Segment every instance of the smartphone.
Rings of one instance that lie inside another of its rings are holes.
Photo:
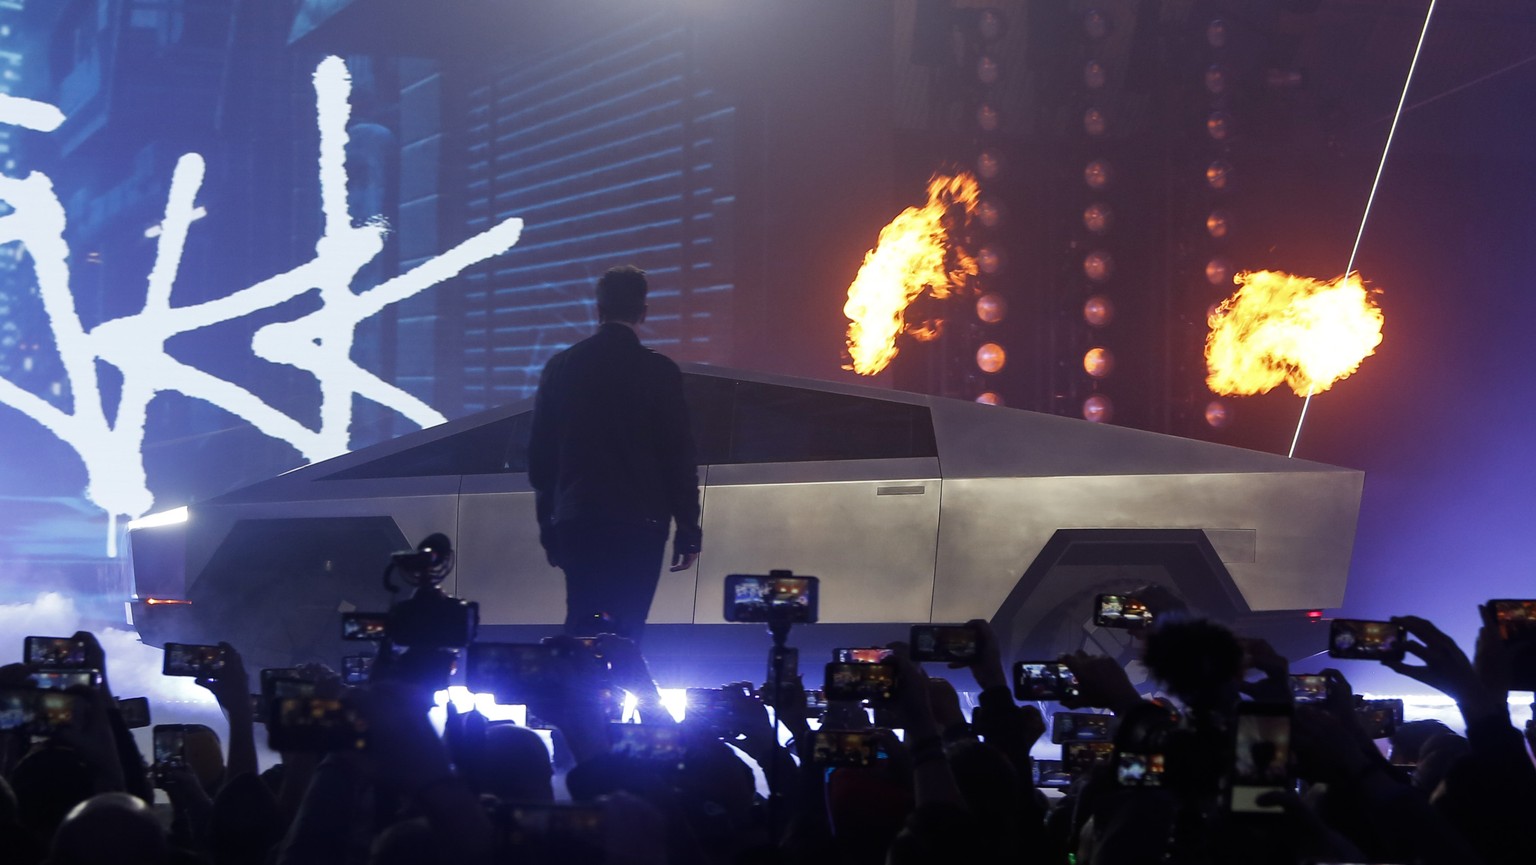
[[[535,643],[486,643],[476,642],[469,645],[466,651],[466,685],[472,692],[493,694],[498,702],[515,704],[558,694],[568,676],[568,665],[557,647]]]
[[[809,712],[820,712],[825,711],[828,707],[828,701],[824,690],[818,689],[808,689],[804,691],[806,700],[806,707]]]
[[[686,752],[685,731],[681,726],[670,725],[609,723],[610,752],[617,755],[648,762],[678,764],[682,762]]]
[[[1501,599],[1490,601],[1501,638],[1505,644],[1509,660],[1510,687],[1514,690],[1536,691],[1536,600],[1521,600]]]
[[[197,677],[216,677],[223,669],[225,661],[222,649],[216,645],[204,645],[167,642],[164,647],[163,675],[170,676]]]
[[[42,690],[32,688],[0,688],[0,731],[41,736],[49,736],[73,727],[80,712],[79,696],[67,692]]]
[[[795,624],[817,622],[818,616],[819,578],[812,576],[796,576],[784,572],[764,576],[735,574],[725,577],[723,618],[728,622],[765,623],[779,621]]]
[[[1357,704],[1355,708],[1356,716],[1371,739],[1390,738],[1403,722],[1404,705],[1402,699],[1381,699],[1365,700],[1357,698]]]
[[[1401,626],[1390,622],[1346,619],[1335,619],[1330,622],[1329,655],[1336,658],[1378,660],[1401,660],[1404,656],[1406,634]]]
[[[152,722],[148,697],[142,697],[118,698],[117,702],[126,726],[131,729],[150,727]]]
[[[1119,785],[1125,787],[1162,787],[1165,768],[1165,756],[1160,753],[1146,753],[1117,751],[1114,755],[1113,762],[1116,780]]]
[[[853,731],[820,729],[815,732],[812,759],[814,765],[828,767],[869,767],[889,757],[882,743],[882,737],[870,730]]]
[[[894,699],[897,693],[897,670],[892,664],[846,663],[831,662],[825,666],[824,691],[828,701],[853,701],[887,702]]]
[[[1059,744],[1071,741],[1110,741],[1110,721],[1112,716],[1103,714],[1059,712],[1052,715],[1052,743]]]
[[[86,658],[86,642],[70,637],[27,636],[24,640],[24,661],[29,664],[50,669],[67,668],[86,668],[88,664]]]
[[[349,655],[342,658],[342,679],[344,684],[351,685],[365,684],[369,682],[374,661],[374,656],[366,655]]]
[[[177,724],[155,725],[152,732],[153,762],[156,766],[181,766],[186,764],[185,725]]]
[[[1111,764],[1114,756],[1114,747],[1112,742],[1075,741],[1063,743],[1062,748],[1063,757],[1062,761],[1068,773],[1074,777],[1087,773],[1096,767]]]
[[[273,700],[267,723],[269,748],[281,752],[317,752],[355,750],[366,747],[366,723],[351,704],[342,698],[311,696],[278,696]],[[275,685],[280,693],[285,682],[295,680],[279,680]]]
[[[799,648],[786,646],[771,648],[768,660],[765,679],[765,698],[773,698],[781,687],[801,684],[799,668]]]
[[[1108,628],[1141,629],[1149,627],[1153,622],[1152,613],[1143,602],[1131,596],[1112,594],[1100,594],[1096,596],[1094,621],[1097,626]]]
[[[493,811],[492,822],[502,837],[500,848],[510,853],[510,861],[537,863],[560,862],[570,865],[600,865],[608,861],[605,851],[606,823],[602,805],[582,803],[498,803]]]
[[[1032,760],[1032,776],[1034,786],[1044,788],[1064,788],[1070,786],[1073,777],[1066,769],[1063,760],[1041,759]]]
[[[286,668],[263,668],[259,674],[259,682],[263,692],[267,691],[271,682],[278,680],[302,680],[306,678],[302,671],[294,666]]]
[[[1292,674],[1289,678],[1290,686],[1293,699],[1296,703],[1309,704],[1324,702],[1328,695],[1328,680],[1326,676],[1319,674]]]
[[[353,641],[381,641],[387,638],[387,630],[388,614],[376,612],[349,612],[341,614],[341,639]]]
[[[712,735],[738,734],[744,705],[755,703],[755,699],[738,688],[686,688],[685,693],[685,707],[684,723],[692,727],[708,731]]]
[[[851,647],[834,649],[832,660],[837,663],[865,663],[869,664],[880,663],[892,656],[893,650],[881,647]]]
[[[968,625],[912,625],[910,634],[911,659],[918,662],[945,662],[968,663],[976,657],[981,637],[976,629]]]
[[[99,670],[89,669],[50,669],[37,670],[29,675],[29,679],[37,688],[45,690],[66,690],[76,687],[85,687],[90,688],[99,687],[101,683],[101,674]]]
[[[1291,738],[1292,716],[1290,704],[1239,703],[1235,723],[1235,742],[1233,763],[1230,769],[1229,810],[1234,813],[1279,813],[1280,806],[1264,806],[1257,804],[1256,799],[1266,792],[1294,788],[1291,760]]]
[[[1057,701],[1078,696],[1078,684],[1075,676],[1063,663],[1051,661],[1019,661],[1013,666],[1015,698],[1021,701]]]

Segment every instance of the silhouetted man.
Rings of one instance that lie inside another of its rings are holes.
[[[699,493],[695,452],[680,370],[673,361],[642,346],[634,328],[645,319],[647,284],[643,270],[628,265],[607,270],[596,285],[599,332],[552,357],[543,372],[536,397],[529,450],[529,479],[535,490],[541,542],[549,562],[565,571],[567,595],[566,633],[578,635],[609,631],[636,638],[642,629],[660,577],[669,523],[676,522],[671,571],[687,570],[696,561],[701,541]]]

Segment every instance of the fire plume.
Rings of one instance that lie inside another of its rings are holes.
[[[1246,395],[1265,393],[1284,382],[1300,397],[1322,392],[1353,373],[1382,341],[1383,314],[1357,272],[1326,282],[1276,271],[1241,272],[1233,278],[1240,288],[1208,317],[1210,329],[1206,342],[1207,384],[1215,394]]]
[[[906,320],[906,308],[926,292],[935,299],[944,299],[978,273],[976,261],[952,243],[945,218],[953,207],[963,206],[967,221],[979,201],[979,186],[974,176],[963,171],[953,176],[937,174],[929,181],[927,204],[906,209],[881,230],[876,248],[870,250],[849,289],[844,311],[850,322],[847,335],[847,349],[851,362],[843,368],[871,376],[885,368],[897,353],[896,340],[904,332],[920,340],[931,340],[940,334],[943,320],[936,319],[910,324]]]

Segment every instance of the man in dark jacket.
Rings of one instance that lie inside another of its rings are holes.
[[[551,357],[543,372],[536,397],[529,449],[529,479],[534,488],[541,541],[549,563],[565,571],[567,595],[566,632],[577,636],[609,631],[636,638],[643,627],[660,577],[669,522],[676,522],[671,571],[687,570],[695,563],[701,543],[699,491],[694,446],[679,368],[673,361],[642,346],[634,329],[645,318],[647,284],[643,270],[628,265],[608,270],[597,283],[598,333]]]

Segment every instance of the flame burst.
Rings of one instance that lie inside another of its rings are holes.
[[[962,171],[954,176],[937,174],[929,181],[927,205],[907,208],[881,230],[876,248],[869,251],[853,283],[849,287],[844,313],[850,320],[846,345],[851,363],[844,366],[863,375],[873,375],[885,368],[897,353],[896,338],[905,332],[920,340],[932,339],[940,334],[943,321],[936,319],[909,325],[906,320],[906,308],[926,291],[935,299],[945,299],[978,272],[975,259],[951,244],[944,218],[953,206],[962,205],[968,221],[979,200],[979,186],[974,176]]]
[[[1383,313],[1357,273],[1328,282],[1272,271],[1238,273],[1233,280],[1241,287],[1209,316],[1210,332],[1206,339],[1207,384],[1214,393],[1225,395],[1263,394],[1285,381],[1299,397],[1319,393],[1352,374],[1382,340]]]

